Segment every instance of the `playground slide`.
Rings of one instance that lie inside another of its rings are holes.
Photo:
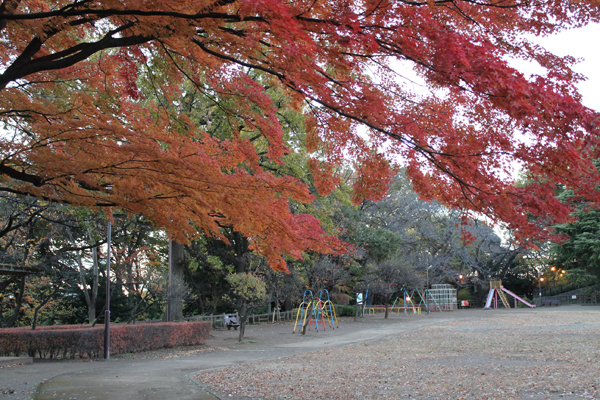
[[[505,292],[512,296],[526,305],[532,308],[535,308],[536,306],[526,301],[513,293],[502,286],[501,285],[501,289]]]
[[[495,289],[490,289],[486,302],[485,307],[483,307],[487,309],[490,308],[494,293]]]

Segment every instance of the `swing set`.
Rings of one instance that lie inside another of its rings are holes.
[[[416,288],[402,287],[401,292],[403,293],[402,300],[399,295],[394,301],[390,309],[391,312],[397,312],[399,315],[402,311],[406,316],[410,312],[413,314],[421,314],[421,310],[424,308],[428,312],[437,310],[441,312],[443,308],[436,299],[427,288]],[[362,315],[369,314],[375,314],[376,310],[384,306],[373,306],[369,304],[369,289],[366,289],[365,304]]]

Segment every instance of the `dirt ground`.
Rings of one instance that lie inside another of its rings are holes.
[[[188,348],[170,349],[112,357],[110,361],[36,361],[32,364],[0,369],[0,399],[20,400],[75,399],[213,400],[218,399],[415,399],[599,399],[600,381],[600,307],[562,306],[552,308],[505,310],[481,310],[473,309],[418,315],[392,315],[387,321],[380,315],[361,318],[354,322],[352,318],[339,319],[339,329],[309,330],[306,335],[292,334],[294,322],[248,326],[244,342],[238,343],[238,331],[215,330],[205,345]]]
[[[195,377],[221,398],[248,399],[456,399],[600,399],[600,310],[592,307],[571,306],[567,307],[512,310],[466,310],[434,316],[397,317],[387,321],[371,317],[347,325],[352,329],[361,327],[382,330],[392,327],[397,330],[393,335],[340,347],[326,348],[298,355],[198,373]],[[262,336],[277,341],[278,328]],[[322,333],[311,332],[315,337]]]

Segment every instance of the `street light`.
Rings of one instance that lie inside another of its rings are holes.
[[[167,321],[172,323],[172,305],[171,307],[172,299],[172,292],[171,294],[172,288],[172,250],[173,246],[172,242],[172,238],[173,237],[169,236],[168,249],[168,276],[167,307]]]
[[[111,246],[112,226],[110,218],[112,217],[112,213],[109,213],[108,223],[107,242],[107,255],[106,278],[106,292],[105,311],[104,356],[104,360],[109,360],[110,354],[110,284],[110,268],[111,250]],[[106,192],[110,194],[113,188],[111,183],[105,187]]]
[[[108,224],[107,245],[107,255],[106,278],[106,296],[105,319],[105,326],[104,349],[104,359],[109,361],[110,353],[110,269],[111,247],[111,232],[112,228],[111,223],[109,218]]]
[[[433,265],[430,265],[427,269],[427,278],[426,289],[428,289],[429,285],[429,269],[433,267]]]
[[[426,285],[425,292],[426,299],[427,313],[430,314],[429,299],[428,289],[429,285],[429,269],[433,267],[433,265],[430,265],[427,269],[426,271],[427,275]]]

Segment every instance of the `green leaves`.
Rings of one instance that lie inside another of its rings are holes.
[[[594,209],[589,210],[583,210],[574,214],[579,220],[566,224],[556,226],[557,233],[565,235],[566,239],[563,243],[557,243],[552,248],[556,264],[567,269],[582,269],[587,271],[600,277],[600,210]]]
[[[267,293],[267,289],[263,279],[252,273],[234,273],[229,275],[224,279],[231,285],[233,294],[239,299],[245,302],[250,307],[260,304],[265,301]]]

